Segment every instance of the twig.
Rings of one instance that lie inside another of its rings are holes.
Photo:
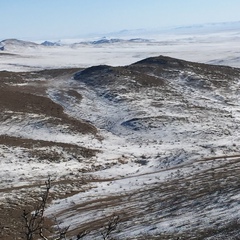
[[[116,230],[117,227],[120,221],[120,219],[118,215],[114,215],[110,217],[108,223],[105,227],[103,231],[102,230],[101,234],[104,240],[110,239],[110,236],[114,230]]]

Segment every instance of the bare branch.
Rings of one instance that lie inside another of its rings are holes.
[[[46,207],[47,201],[49,196],[49,192],[51,187],[51,181],[50,176],[47,181],[45,183],[46,190],[45,190],[43,195],[39,204],[36,208],[32,213],[25,210],[23,210],[23,214],[22,215],[25,225],[25,231],[24,233],[26,237],[25,239],[28,240],[34,240],[37,235],[43,240],[51,240],[43,233],[47,230],[44,225],[44,214]],[[108,240],[112,239],[111,236],[112,232],[116,229],[120,221],[120,217],[114,214],[110,217],[106,226],[104,226],[102,231],[100,232],[104,240]],[[55,221],[57,226],[57,230],[55,232],[55,237],[50,238],[53,240],[66,240],[67,238],[67,234],[69,231],[70,226],[65,227],[61,228],[59,222],[58,224],[57,220],[55,216]],[[79,232],[72,240],[80,240],[90,233],[87,229],[83,231]]]
[[[84,231],[78,233],[76,240],[80,240],[81,239],[90,233],[89,232],[88,230],[84,230]]]
[[[114,214],[115,215],[112,215],[109,219],[108,223],[105,227],[101,233],[102,236],[104,240],[106,240],[110,239],[111,235],[114,230],[116,230],[117,227],[120,221],[120,217],[119,216]]]
[[[51,181],[50,176],[46,182],[45,181],[46,190],[43,195],[40,203],[36,208],[33,213],[26,212],[26,210],[24,210],[22,216],[24,220],[25,226],[25,232],[26,240],[33,240],[33,239],[35,235],[39,235],[42,239],[47,240],[48,240],[43,234],[44,217],[44,213],[46,206],[49,193],[51,186]]]

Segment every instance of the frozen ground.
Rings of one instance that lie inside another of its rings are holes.
[[[129,66],[115,68],[107,66],[89,68],[75,75],[79,68],[101,64],[108,64],[112,66],[127,65],[143,58],[162,54],[183,59],[204,62],[218,63],[239,67],[239,33],[228,33],[188,36],[171,36],[149,43],[118,43],[96,46],[83,44],[52,47],[44,47],[39,45],[14,47],[9,44],[0,56],[0,70],[17,71],[28,71],[46,69],[75,67],[75,69],[53,70],[39,72],[17,73],[1,72],[0,154],[1,204],[2,208],[1,223],[5,228],[1,233],[4,239],[13,239],[12,235],[20,225],[9,222],[4,226],[4,214],[9,214],[8,209],[18,210],[36,200],[47,177],[51,176],[54,182],[51,192],[51,203],[46,211],[46,216],[51,217],[55,216],[62,226],[70,225],[70,236],[83,229],[91,230],[88,239],[100,239],[99,234],[95,231],[105,223],[107,218],[114,213],[121,217],[120,231],[113,234],[120,239],[197,239],[233,239],[239,236],[239,193],[240,149],[238,132],[240,120],[239,92],[240,76],[240,69],[211,66],[187,62],[165,57],[151,58]]]

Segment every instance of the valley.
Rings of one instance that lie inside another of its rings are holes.
[[[21,71],[0,71],[0,80],[1,126],[0,133],[1,195],[0,199],[1,209],[0,215],[1,239],[23,239],[21,217],[22,209],[32,209],[44,189],[44,183],[49,176],[53,181],[45,216],[53,221],[56,217],[60,227],[69,226],[69,237],[85,229],[91,231],[84,239],[102,239],[99,230],[112,214],[118,215],[121,220],[117,230],[112,235],[117,239],[225,239],[237,239],[239,235],[239,202],[240,140],[238,132],[240,121],[239,88],[240,82],[240,69],[229,66],[222,66],[199,63],[158,55],[160,56],[146,58],[124,66],[111,66],[104,64],[87,67]]]

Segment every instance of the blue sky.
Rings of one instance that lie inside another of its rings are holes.
[[[216,22],[221,22],[240,21],[240,0],[0,0],[0,18],[1,24],[0,39],[12,38],[29,39],[33,40],[44,39],[55,39],[60,38],[75,37],[92,33],[105,33],[123,30],[123,29],[156,28]]]

